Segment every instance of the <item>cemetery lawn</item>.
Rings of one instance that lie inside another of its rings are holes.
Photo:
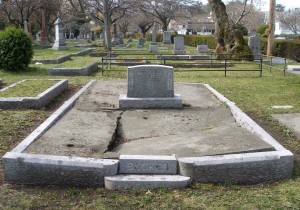
[[[27,81],[20,83],[17,84],[13,87],[8,89],[8,90],[1,92],[0,93],[0,97],[35,97],[49,88],[58,82],[60,82],[57,80],[27,80]]]
[[[278,141],[295,154],[295,167],[293,177],[288,180],[245,186],[225,184],[194,184],[189,188],[180,190],[174,189],[115,191],[109,191],[102,188],[87,188],[44,186],[28,186],[7,184],[3,179],[3,167],[0,163],[0,209],[7,209],[300,209],[300,141],[285,127],[272,118],[270,114],[281,113],[300,113],[300,76],[287,73],[284,78],[281,65],[277,65],[270,73],[268,66],[264,66],[263,77],[259,77],[259,72],[228,72],[225,78],[223,72],[175,72],[175,82],[184,82],[207,83],[235,103],[273,136]],[[9,73],[0,69],[0,77],[4,83],[1,88],[26,78],[38,79],[63,78],[69,80],[69,90],[45,108],[41,110],[0,110],[0,153],[1,157],[19,143],[63,103],[91,79],[102,80],[109,80],[126,79],[126,72],[105,72],[103,76],[100,71],[92,76],[69,77],[49,76],[46,70],[50,65],[32,65],[28,71]],[[274,105],[291,105],[295,108],[277,110],[270,108]],[[257,64],[248,64],[248,68],[256,68]],[[238,64],[234,67],[241,69],[246,65]],[[89,60],[87,55],[79,59]],[[125,68],[116,66],[116,70]],[[94,61],[99,59],[94,57]]]
[[[34,50],[33,60],[53,59],[56,59],[63,56],[70,54],[79,52],[83,50],[82,48],[70,48],[69,50],[65,50],[57,51],[53,50],[50,48],[46,49]]]

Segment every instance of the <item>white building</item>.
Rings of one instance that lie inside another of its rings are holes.
[[[276,35],[287,34],[294,34],[293,32],[286,27],[281,23],[280,22],[276,22],[275,25],[275,30],[274,34]]]

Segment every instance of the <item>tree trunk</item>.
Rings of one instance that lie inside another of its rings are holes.
[[[270,0],[269,14],[269,26],[268,43],[267,52],[267,56],[272,56],[273,52],[274,44],[274,37],[275,23],[274,25],[275,19],[275,10],[276,0]]]
[[[222,53],[234,54],[233,57],[248,58],[252,59],[253,57],[251,50],[247,44],[246,44],[241,31],[232,21],[230,21],[227,13],[225,4],[220,0],[208,0],[209,3],[215,16],[215,23],[216,27],[215,36],[217,40],[217,46],[215,52],[217,54],[224,54]],[[220,57],[222,56],[217,56]]]
[[[111,51],[111,35],[110,31],[111,25],[111,21],[109,13],[109,9],[108,0],[104,0],[103,3],[103,9],[104,23],[105,44],[105,49]]]

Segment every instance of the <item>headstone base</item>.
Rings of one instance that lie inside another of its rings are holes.
[[[64,46],[53,45],[52,49],[55,50],[68,50],[69,48],[70,47]]]
[[[174,52],[173,50],[173,54],[182,54],[180,55],[185,54],[186,54],[186,51],[184,50],[175,50]]]
[[[174,109],[181,109],[182,107],[182,98],[179,94],[175,94],[174,97],[166,98],[130,98],[125,94],[119,96],[119,108],[122,109],[165,109],[169,108]]]
[[[172,40],[165,40],[164,39],[163,44],[172,44],[171,41]]]
[[[137,48],[144,48],[144,46],[140,45],[138,45]]]
[[[158,45],[152,45],[152,43],[149,47],[149,52],[157,52],[158,50]]]

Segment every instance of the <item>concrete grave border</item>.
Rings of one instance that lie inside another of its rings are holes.
[[[88,54],[94,50],[96,49],[94,48],[89,48],[84,50],[83,50],[79,52],[75,53],[68,54],[60,57],[56,59],[39,59],[33,60],[32,59],[31,64],[34,64],[38,62],[38,63],[47,64],[59,64],[64,62],[70,59],[71,57],[76,56],[80,56]]]
[[[72,108],[79,96],[85,92],[96,80],[92,80],[71,98],[67,101],[55,112],[16,147],[11,152],[7,152],[2,158],[4,167],[4,176],[6,181],[21,184],[49,184],[103,186],[104,178],[118,174],[119,160],[97,159],[73,157],[32,154],[24,153],[27,147],[50,128],[54,124],[68,111]],[[282,146],[233,103],[207,84],[205,85],[218,99],[229,107],[236,120],[240,125],[261,138],[261,139],[274,147],[275,151],[220,155],[197,157],[190,157],[178,158],[180,175],[190,177],[193,182],[220,182],[243,183],[257,183],[271,180],[284,179],[288,178],[292,175],[293,165],[293,154]],[[83,175],[88,173],[88,176]]]
[[[59,81],[51,87],[39,94],[38,96],[34,97],[14,97],[0,98],[0,108],[3,109],[17,109],[24,108],[35,109],[39,109],[43,107],[64,91],[68,89],[68,80],[64,79],[48,79],[50,80],[54,80]],[[26,79],[20,81],[0,90],[0,92],[6,91],[7,90],[15,86],[20,83],[25,82],[29,80],[36,80],[34,79]]]
[[[96,72],[99,70],[98,66],[98,62],[94,62],[82,68],[49,68],[48,70],[48,74],[51,75],[68,76],[84,76],[89,75],[94,72]]]

